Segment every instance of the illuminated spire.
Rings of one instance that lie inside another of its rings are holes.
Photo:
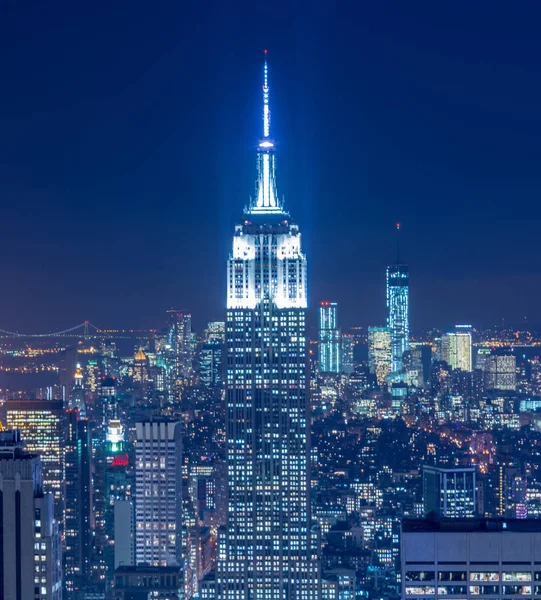
[[[269,81],[268,77],[269,73],[267,58],[268,51],[264,50],[263,78],[263,137],[258,146],[258,175],[256,195],[255,199],[252,203],[248,212],[252,214],[282,214],[283,210],[277,194],[275,172],[274,143],[270,136],[270,122]]]
[[[265,59],[264,62],[264,70],[263,93],[263,135],[265,140],[269,139],[270,133],[270,116],[269,95],[268,76],[268,72],[267,55],[268,51],[264,50]]]

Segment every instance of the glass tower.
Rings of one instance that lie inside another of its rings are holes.
[[[227,377],[227,398],[226,419],[229,493],[227,537],[220,549],[214,591],[203,585],[202,597],[241,600],[320,599],[320,579],[317,540],[311,526],[306,321],[306,259],[301,249],[301,237],[298,226],[291,221],[278,197],[276,188],[274,143],[270,137],[269,91],[266,61],[264,67],[264,136],[259,144],[257,156],[258,174],[256,195],[245,212],[243,222],[235,227],[232,252],[228,262],[226,343]]]
[[[337,303],[331,302],[321,302],[319,310],[319,360],[320,372],[325,373],[339,373],[341,369],[340,351],[341,349],[341,339],[340,330],[337,324]]]
[[[387,267],[386,276],[386,292],[388,316],[387,317],[387,326],[391,329],[392,335],[392,363],[391,367],[393,373],[402,369],[402,359],[404,352],[409,349],[409,271],[408,266],[400,262],[399,257],[397,257],[397,263]]]

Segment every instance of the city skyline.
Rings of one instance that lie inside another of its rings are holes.
[[[427,5],[409,12],[402,6],[389,16],[379,8],[350,9],[359,36],[337,35],[352,28],[343,15],[316,4],[307,20],[299,7],[291,9],[299,21],[299,40],[288,27],[284,6],[247,8],[240,24],[219,9],[207,15],[190,6],[187,14],[202,23],[200,40],[185,30],[174,7],[164,28],[163,15],[147,17],[142,4],[134,3],[118,40],[114,25],[126,16],[119,6],[111,11],[112,30],[102,30],[102,46],[89,53],[99,13],[66,6],[29,17],[15,4],[5,8],[3,44],[14,60],[5,68],[1,120],[5,135],[1,153],[0,191],[9,228],[0,246],[11,258],[3,273],[10,292],[0,300],[1,326],[24,331],[61,328],[87,318],[102,325],[153,326],[161,312],[172,305],[191,311],[199,322],[222,317],[224,282],[220,258],[227,255],[227,236],[235,218],[234,206],[245,204],[252,181],[250,156],[259,109],[253,89],[261,49],[269,47],[279,91],[274,101],[283,193],[297,203],[296,215],[305,232],[306,253],[314,267],[309,292],[310,320],[320,300],[332,299],[340,303],[343,324],[385,324],[385,268],[394,255],[393,222],[403,223],[403,255],[411,270],[411,329],[465,322],[486,326],[500,322],[541,324],[534,299],[540,290],[533,225],[539,214],[536,134],[541,125],[535,108],[540,91],[530,75],[535,71],[538,40],[520,8],[510,16],[492,8],[490,22],[480,27],[484,12],[479,6],[469,10],[472,27],[463,31],[460,17]],[[224,26],[234,33],[225,45],[216,33]],[[188,223],[204,223],[204,235],[195,237]],[[53,41],[42,24],[59,21]],[[65,45],[73,49],[61,62],[52,60]],[[22,28],[34,35],[22,53]],[[138,46],[141,36],[152,42],[147,49]],[[46,78],[47,87],[32,86]],[[458,30],[463,46],[455,45]],[[61,24],[74,21],[70,31]]]
[[[400,4],[258,3],[163,3],[151,8],[140,0],[78,7],[61,0],[53,8],[6,3],[0,10],[0,45],[8,58],[2,70],[6,93],[0,96],[0,196],[3,202],[4,293],[0,297],[0,598],[7,600],[315,600],[541,597],[541,318],[536,300],[541,293],[536,224],[541,217],[541,153],[539,8],[513,10],[480,0],[473,5]]]

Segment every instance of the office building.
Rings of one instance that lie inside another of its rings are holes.
[[[381,387],[385,385],[387,376],[391,373],[392,365],[392,330],[387,327],[368,327],[368,363],[370,373],[376,377],[377,384]]]
[[[114,551],[113,555],[114,563],[114,568],[113,572],[121,566],[131,566],[135,564],[135,547],[136,539],[135,516],[135,507],[132,499],[114,499],[114,527],[113,531]],[[110,567],[106,556],[107,574],[108,578],[110,575]]]
[[[340,365],[341,351],[341,335],[337,319],[337,303],[333,302],[321,302],[319,309],[319,368],[321,373],[339,373],[341,369]]]
[[[473,517],[477,515],[477,495],[475,467],[459,468],[442,468],[426,465],[423,468],[423,499],[425,516],[433,512],[441,517],[454,518],[462,518]]]
[[[218,387],[222,385],[223,381],[223,368],[224,344],[218,339],[213,339],[204,343],[200,349],[199,360],[200,384],[206,387]]]
[[[274,141],[270,138],[267,72],[266,61],[264,71],[264,134],[257,151],[258,176],[256,194],[234,234],[233,251],[228,262],[227,297],[227,366],[226,425],[229,495],[227,535],[220,547],[216,576],[203,582],[201,598],[271,600],[311,600],[320,598],[320,580],[317,542],[311,527],[309,424],[307,420],[308,408],[306,317],[307,300],[306,259],[302,249],[299,228],[285,211],[276,189]]]
[[[180,381],[189,379],[192,373],[193,348],[192,331],[192,323],[191,314],[181,311],[171,309],[168,311],[169,317],[168,344],[172,352],[176,379]]]
[[[182,502],[181,426],[179,422],[164,421],[136,422],[136,565],[147,563],[151,566],[181,566]]]
[[[106,571],[106,582],[109,587],[114,571],[120,564],[133,565],[135,561],[135,511],[134,504],[135,484],[133,466],[130,462],[131,451],[125,439],[124,428],[117,414],[110,419],[106,437],[104,468],[104,516],[103,520],[104,534],[104,560]]]
[[[62,524],[64,508],[63,490],[64,472],[63,454],[64,434],[64,415],[63,402],[55,400],[8,400],[6,410],[7,428],[19,430],[26,449],[30,453],[39,455],[42,462],[43,481],[44,491],[53,494],[55,509],[55,516],[58,522]]]
[[[136,566],[120,566],[115,570],[112,600],[146,600],[150,599],[167,600],[184,600],[184,593],[181,573],[177,567],[163,566],[159,567],[144,565]]]
[[[428,599],[448,597],[470,599],[482,597],[496,599],[541,596],[541,520],[515,519],[500,520],[492,519],[445,519],[439,520],[425,519],[405,519],[402,524],[401,561],[402,565],[402,598],[421,598]]]
[[[409,348],[409,270],[407,265],[403,264],[400,260],[399,252],[397,252],[397,262],[387,267],[386,274],[387,323],[391,331],[392,362],[391,367],[392,372],[396,372],[402,370],[402,359],[403,355]],[[397,234],[401,226],[397,224]]]
[[[448,332],[443,335],[441,340],[442,348],[442,359],[453,369],[460,369],[464,371],[472,372],[472,334],[470,325],[457,325],[453,331]]]
[[[225,344],[225,322],[221,321],[213,321],[208,323],[204,331],[204,342],[211,342],[218,341]]]
[[[341,339],[341,353],[340,364],[341,372],[350,375],[354,372],[355,366],[355,358],[354,353],[357,340],[355,336],[351,334],[342,334]]]
[[[138,385],[140,390],[144,392],[147,386],[149,378],[149,366],[147,357],[140,347],[134,357],[133,378],[134,383]]]
[[[487,358],[485,365],[485,389],[489,390],[508,391],[516,391],[516,357],[514,354],[499,352],[495,352]]]
[[[66,428],[64,453],[65,473],[64,498],[65,502],[64,531],[64,587],[66,594],[66,599],[75,598],[76,592],[84,588],[90,577],[90,565],[92,549],[93,533],[91,529],[92,513],[91,439],[89,421],[80,417],[79,411],[72,409],[67,409],[65,424]]]
[[[1,431],[0,436],[0,596],[3,600],[62,600],[62,574],[61,541],[58,525],[54,517],[53,498],[50,493],[43,493],[42,463],[38,455],[24,451],[19,431]]]
[[[68,408],[77,410],[82,418],[86,418],[86,413],[85,392],[83,382],[83,372],[80,364],[77,364],[73,385],[69,395],[68,404]]]

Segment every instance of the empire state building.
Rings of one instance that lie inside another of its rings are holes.
[[[229,500],[226,539],[221,541],[212,597],[209,586],[203,585],[202,597],[232,600],[315,600],[320,598],[320,574],[317,537],[311,525],[309,438],[309,417],[306,324],[307,292],[306,258],[302,251],[300,229],[291,220],[278,195],[275,172],[275,146],[270,134],[268,67],[265,59],[263,91],[263,137],[258,146],[256,193],[235,231],[227,271],[227,391],[226,422]]]

